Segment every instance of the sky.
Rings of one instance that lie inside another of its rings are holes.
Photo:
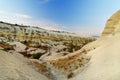
[[[33,26],[37,26],[50,30],[62,30],[71,32],[76,33],[80,35],[100,35],[104,28],[107,20],[111,15],[120,9],[120,0],[0,0],[0,21],[3,21],[13,23],[29,25]]]

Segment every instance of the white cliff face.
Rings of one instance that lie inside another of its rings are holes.
[[[116,34],[115,36],[110,37],[106,37],[102,38],[99,40],[95,42],[94,42],[88,46],[97,46],[95,50],[90,51],[88,54],[91,54],[91,59],[90,59],[88,67],[87,66],[84,70],[83,68],[83,71],[76,75],[77,76],[70,79],[71,80],[119,80],[120,78],[120,71],[119,69],[120,65],[119,61],[120,63],[120,34]],[[99,45],[100,44],[102,45]]]
[[[104,30],[102,34],[102,36],[111,36],[117,34],[119,34],[120,32],[120,10],[118,11],[109,18],[107,22]]]

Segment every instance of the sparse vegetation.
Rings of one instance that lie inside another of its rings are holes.
[[[12,50],[13,50],[13,46],[8,44],[9,43],[1,42],[0,41],[0,46],[4,48],[5,51]]]

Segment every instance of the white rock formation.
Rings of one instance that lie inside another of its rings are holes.
[[[15,51],[20,52],[24,52],[27,47],[25,47],[27,46],[19,42],[12,42],[8,44],[15,46],[14,47]]]
[[[120,78],[120,69],[119,71],[120,63],[120,11],[118,11],[109,18],[106,24],[106,25],[105,29],[102,34],[101,38],[100,38],[96,41],[85,46],[84,48],[87,48],[94,47],[95,49],[87,53],[90,54],[91,54],[91,58],[89,62],[90,63],[87,68],[86,68],[81,72],[73,78],[69,80],[119,80]]]
[[[1,50],[0,51],[0,80],[50,80],[48,79],[43,75],[38,72],[31,66],[30,65],[27,60],[20,56],[16,56],[16,55],[5,52]]]
[[[102,36],[108,36],[109,34],[109,36],[113,35],[118,34],[120,33],[120,10],[118,11],[109,18],[106,24],[106,26],[102,34]]]
[[[72,79],[69,80],[119,80],[120,78],[120,69],[119,71],[120,63],[120,35],[116,34],[118,35],[113,36],[109,38],[104,38],[95,42],[96,43],[93,43],[89,46],[97,46],[96,49],[92,51],[91,51],[87,54],[92,54],[91,57],[91,59],[89,63],[90,63],[88,67],[86,68],[80,73],[75,77]],[[97,42],[97,45],[96,44]]]

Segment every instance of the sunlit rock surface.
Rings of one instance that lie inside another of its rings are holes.
[[[119,34],[120,32],[120,10],[118,11],[111,16],[107,21],[105,28],[102,34],[102,36],[111,36],[117,34]]]
[[[30,62],[23,57],[18,55],[12,54],[9,53],[4,51],[0,50],[0,80],[49,80],[48,78],[41,74],[36,70],[35,69],[35,68],[30,65]]]

